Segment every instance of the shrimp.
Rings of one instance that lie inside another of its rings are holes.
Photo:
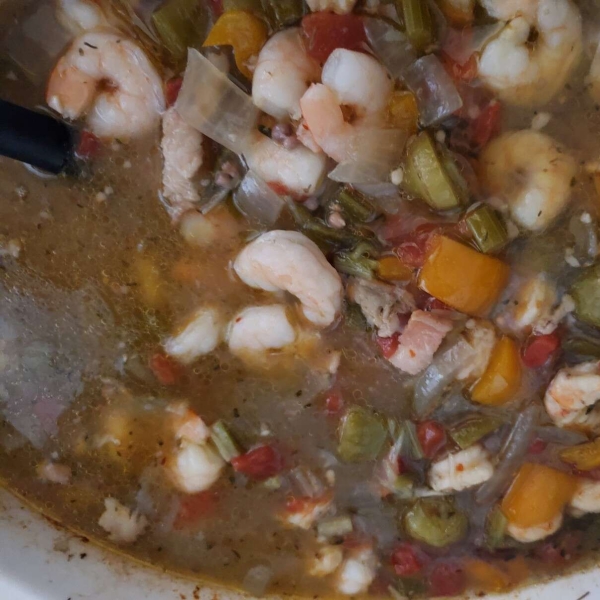
[[[339,592],[345,595],[357,595],[366,592],[369,587],[375,578],[378,565],[378,560],[371,546],[366,547],[357,548],[349,552],[349,556],[344,560],[336,576],[336,587]]]
[[[558,427],[573,426],[583,426],[592,430],[597,430],[600,423],[600,412],[593,407],[600,398],[600,362],[592,361],[559,370],[547,389],[544,399],[544,404],[549,415]]]
[[[250,169],[252,170],[277,191],[283,191],[297,197],[304,197],[315,193],[326,175],[326,157],[321,153],[315,153],[303,145],[299,145],[293,148],[286,148],[260,133],[256,132],[253,142],[249,146],[244,155]]]
[[[179,115],[175,108],[171,108],[165,112],[162,121],[163,135],[161,141],[161,148],[163,156],[163,174],[162,178],[163,188],[162,192],[164,197],[171,202],[177,217],[186,209],[190,208],[201,199],[200,198],[194,179],[203,164],[202,134],[194,128],[188,125]]]
[[[176,440],[185,440],[192,443],[202,445],[210,438],[210,430],[201,418],[189,408],[186,402],[179,402],[169,405],[166,409],[171,416],[173,428]]]
[[[118,543],[132,543],[143,533],[148,524],[147,518],[135,511],[132,511],[111,496],[104,499],[105,510],[98,521],[99,526],[109,533],[109,540]]]
[[[86,114],[87,126],[95,135],[104,138],[129,138],[146,134],[158,124],[160,116],[165,107],[165,101],[162,82],[156,70],[140,47],[117,32],[107,29],[100,29],[83,33],[77,37],[66,52],[59,60],[51,74],[46,95],[48,105],[67,119],[78,119]]]
[[[307,498],[291,499],[288,503],[284,512],[279,515],[279,519],[285,524],[305,530],[309,530],[317,520],[328,513],[332,509],[333,503],[333,499],[330,494],[326,494],[316,498]]]
[[[296,340],[296,333],[286,314],[286,306],[279,304],[267,306],[255,306],[246,308],[236,315],[231,322],[228,337],[229,348],[232,353],[239,356],[247,354],[263,353],[269,350],[280,349],[290,345]]]
[[[246,246],[236,258],[233,266],[238,276],[249,286],[271,292],[285,290],[300,299],[304,316],[313,324],[320,327],[328,327],[339,317],[342,305],[343,289],[341,279],[337,272],[328,262],[316,244],[299,232],[291,231],[275,230],[263,234]]]
[[[252,81],[252,99],[255,105],[266,113],[280,120],[290,118],[297,121],[301,117],[300,100],[310,84],[319,80],[321,73],[321,66],[308,55],[303,40],[301,29],[297,27],[292,27],[281,31],[272,36],[260,51]]]
[[[530,543],[535,542],[550,536],[560,529],[563,522],[563,516],[561,512],[552,519],[545,523],[529,527],[521,527],[509,522],[507,525],[507,533],[515,540],[522,543]]]
[[[579,478],[576,490],[569,504],[569,512],[576,517],[580,517],[588,513],[600,513],[600,481],[590,480],[592,479]]]
[[[312,558],[308,571],[309,574],[314,577],[324,577],[336,571],[341,564],[343,559],[343,550],[338,546],[327,545],[320,548],[315,554],[314,558]]]
[[[484,48],[479,61],[479,76],[503,100],[514,105],[533,106],[547,103],[561,90],[578,62],[582,52],[582,25],[579,10],[570,0],[530,0],[524,3],[517,0],[484,0],[484,4],[498,18],[503,20],[512,19],[496,38],[492,39]],[[537,35],[535,42],[529,41],[533,30]]]
[[[351,159],[362,130],[382,125],[383,113],[393,88],[393,84],[389,75],[383,66],[374,58],[362,53],[339,48],[331,53],[323,68],[321,84],[313,84],[305,93],[300,101],[303,118],[315,141],[326,154],[338,162],[345,162]],[[353,122],[346,121],[342,107],[350,108],[353,112]]]
[[[92,0],[58,0],[58,4],[56,13],[58,21],[76,36],[81,32],[108,25],[106,17],[98,4]]]
[[[311,12],[327,11],[336,13],[337,14],[346,14],[351,13],[356,3],[356,0],[306,0]]]
[[[504,134],[492,141],[484,150],[480,158],[482,182],[489,193],[505,201],[515,222],[525,229],[532,231],[540,231],[547,227],[566,207],[571,196],[571,183],[577,171],[576,161],[568,154],[550,137],[540,132],[532,130],[522,130]]]
[[[429,484],[434,491],[460,491],[480,484],[488,480],[493,475],[494,469],[487,451],[481,446],[476,444],[466,449],[450,455],[439,461],[432,463],[429,473]]]
[[[166,461],[165,466],[167,473],[175,487],[184,493],[192,494],[207,490],[217,481],[224,467],[225,463],[219,454],[207,443],[199,444],[193,443],[183,438],[174,452]]]
[[[410,374],[414,375],[426,368],[431,362],[444,337],[452,328],[452,321],[446,318],[420,310],[416,310],[412,314],[405,329],[399,339],[399,345],[397,350],[388,360],[396,367]]]

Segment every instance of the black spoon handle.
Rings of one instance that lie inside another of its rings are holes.
[[[0,154],[32,165],[46,171],[57,174],[65,169],[73,157],[73,150],[76,138],[74,130],[64,123],[46,114],[36,112],[8,102],[0,100]]]

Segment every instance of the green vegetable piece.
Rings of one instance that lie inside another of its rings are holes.
[[[253,13],[258,16],[264,16],[264,12],[263,5],[261,0],[223,0],[223,12],[227,12],[233,10],[242,10]]]
[[[152,22],[156,31],[166,48],[178,59],[185,58],[188,47],[200,44],[204,36],[208,18],[204,3],[199,0],[168,0],[163,6],[153,13]]]
[[[422,52],[433,43],[434,37],[433,23],[428,5],[426,0],[400,0],[401,10],[404,17],[405,28],[405,32],[410,42],[417,51]]]
[[[211,430],[211,439],[222,457],[226,462],[230,462],[234,458],[240,455],[241,451],[226,425],[221,419],[212,425]]]
[[[449,496],[434,498],[422,498],[416,501],[412,507],[404,516],[404,526],[407,533],[414,539],[439,548],[458,542],[466,536],[468,529],[468,517],[456,508],[454,498]]]
[[[341,537],[350,533],[353,531],[353,524],[350,516],[346,515],[338,516],[320,521],[317,526],[317,532],[319,537],[326,538],[332,538]]]
[[[508,243],[508,233],[504,222],[498,214],[490,207],[486,205],[481,205],[474,210],[467,213],[465,220],[469,229],[472,234],[479,249],[484,253],[488,254],[497,252]]]
[[[562,345],[565,352],[583,357],[600,358],[600,341],[583,338],[568,338]]]
[[[436,210],[448,210],[460,206],[464,199],[464,192],[453,180],[439,153],[431,136],[426,130],[417,135],[408,146],[405,169],[404,184],[410,193],[421,198]],[[446,156],[445,161],[447,165],[450,159]]]
[[[355,406],[350,408],[342,421],[339,436],[339,441],[337,452],[342,459],[348,462],[358,462],[372,460],[378,456],[387,437],[387,432],[384,421],[376,414],[365,408]]]
[[[379,264],[376,259],[378,252],[370,242],[362,241],[350,252],[339,252],[334,259],[334,266],[340,272],[353,276],[366,279],[372,279]]]
[[[450,430],[450,436],[461,449],[465,449],[471,446],[487,435],[500,427],[503,422],[500,418],[484,415],[474,415],[464,421]]]
[[[305,15],[305,6],[303,0],[262,0],[263,10],[269,21],[273,29],[277,30],[292,24],[300,20]]]
[[[508,523],[507,519],[501,510],[499,506],[495,506],[488,515],[485,528],[486,544],[491,550],[502,547],[504,540]]]
[[[282,478],[278,474],[262,482],[263,487],[269,490],[275,491],[281,488],[283,484]]]
[[[405,436],[406,452],[414,459],[424,459],[424,453],[418,438],[416,427],[413,422],[407,420],[403,424],[403,432]]]
[[[363,195],[356,191],[351,189],[343,189],[340,192],[335,203],[340,207],[343,214],[350,220],[355,222],[364,223],[370,222],[376,217],[377,213],[374,207]]]
[[[590,268],[585,270],[583,274],[577,279],[570,289],[570,293],[575,303],[575,312],[578,318],[585,322],[600,328],[600,263]]]

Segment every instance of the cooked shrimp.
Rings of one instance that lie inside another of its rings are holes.
[[[118,543],[133,543],[143,532],[148,524],[147,519],[136,511],[131,510],[112,497],[109,497],[104,499],[105,510],[101,516],[98,523],[103,529],[109,533],[109,540]]]
[[[405,329],[399,339],[399,345],[397,350],[388,360],[396,367],[408,373],[413,375],[421,371],[430,364],[445,335],[452,329],[452,321],[444,317],[416,309],[412,314]]]
[[[378,560],[371,546],[351,550],[348,557],[344,560],[336,576],[336,587],[339,592],[346,595],[356,595],[366,592],[373,581],[375,577],[378,565]]]
[[[329,493],[320,497],[314,498],[305,498],[293,499],[287,506],[284,512],[279,515],[279,519],[284,523],[291,526],[306,530],[310,529],[317,520],[329,512],[333,504],[333,498]]]
[[[153,129],[158,123],[165,104],[162,82],[156,70],[140,47],[131,40],[109,29],[100,29],[84,33],[76,38],[67,51],[59,60],[51,74],[46,95],[48,105],[67,119],[77,119],[86,115],[88,128],[99,137],[110,138],[125,138],[143,135]]]
[[[308,55],[303,40],[301,29],[296,27],[283,30],[273,35],[260,51],[252,81],[252,98],[255,105],[263,111],[278,119],[285,119],[290,118],[296,120],[301,117],[300,100],[310,84],[319,80],[321,72],[321,66]]]
[[[565,84],[581,56],[582,48],[582,31],[581,16],[577,7],[569,0],[531,0],[527,2],[496,0],[486,0],[485,6],[493,7],[492,13],[502,20],[512,19],[496,38],[492,39],[484,48],[479,61],[479,77],[505,101],[517,105],[540,105],[548,102]],[[538,35],[534,43],[529,40],[533,30]]]
[[[338,14],[346,14],[351,13],[356,3],[356,0],[306,0],[311,12],[328,11]]]
[[[549,415],[557,426],[561,427],[574,425],[581,426],[594,430],[600,425],[600,413],[592,408],[600,398],[600,362],[592,361],[559,370],[547,389],[544,400],[545,407]]]
[[[490,194],[498,197],[506,203],[514,221],[523,228],[533,231],[539,231],[545,228],[564,210],[571,196],[571,183],[577,171],[576,161],[568,154],[549,136],[533,130],[523,130],[504,134],[491,142],[484,150],[481,156],[481,168],[482,182]]]
[[[168,475],[177,489],[188,494],[194,494],[209,489],[219,478],[225,463],[219,454],[208,443],[200,444],[192,443],[183,438],[178,447],[167,460],[165,466]]]
[[[312,558],[308,571],[311,576],[318,577],[324,577],[334,572],[340,565],[343,559],[343,550],[338,546],[327,545],[320,548],[315,554],[314,558]]]
[[[214,308],[203,307],[194,314],[187,324],[179,333],[165,341],[164,346],[166,352],[184,364],[189,364],[201,356],[209,353],[214,350],[221,340],[223,325],[220,313]]]
[[[228,335],[228,342],[230,350],[234,355],[243,356],[249,354],[263,354],[269,350],[280,349],[290,345],[296,340],[296,333],[286,314],[286,306],[279,304],[274,305],[248,307],[240,312],[232,319]]]
[[[322,327],[330,326],[339,316],[342,303],[343,289],[340,276],[328,262],[316,244],[299,232],[292,231],[275,230],[263,234],[246,246],[234,261],[234,268],[239,277],[249,286],[271,292],[284,290],[299,298],[304,316],[315,325]]]
[[[515,540],[522,543],[531,543],[548,537],[560,529],[563,522],[563,516],[561,512],[552,519],[546,523],[529,527],[521,527],[509,522],[507,525],[507,533]]]
[[[179,228],[180,233],[185,241],[192,246],[203,248],[213,248],[237,242],[241,227],[238,222],[226,205],[222,204],[203,214],[194,209],[184,212],[180,219]],[[177,218],[179,209],[185,210],[185,204],[177,206],[173,204],[172,218]]]
[[[569,504],[569,511],[573,516],[580,517],[588,513],[600,513],[600,481],[590,480],[592,479],[579,478],[576,490]]]
[[[60,23],[76,35],[84,31],[107,25],[107,20],[105,15],[98,3],[92,0],[58,0],[58,4],[56,14]]]
[[[168,406],[166,410],[170,413],[172,420],[172,426],[176,440],[182,440],[183,439],[195,444],[203,444],[210,438],[210,430],[201,418],[189,408],[186,402],[177,402]]]
[[[326,157],[321,153],[316,153],[301,145],[288,149],[269,138],[257,132],[253,142],[249,146],[244,155],[250,169],[252,170],[277,191],[285,192],[297,197],[304,197],[315,193],[326,175]]]
[[[163,175],[162,179],[163,187],[162,193],[165,198],[170,201],[174,213],[172,216],[177,217],[200,200],[197,186],[193,180],[203,163],[202,134],[194,128],[190,126],[180,117],[175,108],[171,108],[165,112],[162,121],[163,134],[161,141],[161,148],[163,156]]]
[[[351,159],[362,129],[381,125],[383,110],[387,104],[393,85],[388,73],[376,59],[365,54],[344,49],[336,49],[328,58],[323,68],[321,84],[313,84],[302,97],[300,104],[304,121],[315,141],[325,153],[338,162],[344,162]],[[346,121],[342,107],[353,110],[353,122]]]
[[[467,380],[473,380],[482,376],[489,362],[492,352],[497,340],[497,336],[494,327],[489,321],[483,320],[470,319],[466,324],[463,332],[456,345],[454,354],[461,367],[456,375],[456,379],[460,381]]]
[[[431,488],[436,491],[460,491],[480,484],[488,480],[493,475],[494,469],[487,451],[481,446],[477,444],[466,449],[450,455],[439,461],[432,463],[428,477]]]

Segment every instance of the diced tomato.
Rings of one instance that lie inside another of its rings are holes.
[[[453,59],[446,53],[442,52],[441,58],[446,69],[454,80],[468,83],[472,81],[477,77],[478,71],[477,58],[475,54],[473,54],[462,64],[461,64]]]
[[[180,381],[184,373],[183,367],[172,358],[162,353],[158,352],[151,356],[149,362],[149,366],[159,383],[166,386],[175,385]]]
[[[367,41],[362,18],[355,14],[348,14],[340,15],[328,12],[316,12],[305,16],[302,20],[301,26],[307,41],[307,50],[310,56],[321,63],[325,62],[329,56],[335,49],[340,48],[357,51],[364,51]]]
[[[523,363],[530,368],[538,368],[544,365],[560,346],[560,338],[556,332],[544,335],[533,336],[528,339],[523,350],[522,355]]]
[[[223,4],[222,0],[207,0],[208,5],[213,14],[215,18],[218,18],[223,12]]]
[[[391,562],[395,572],[400,577],[410,577],[419,574],[423,568],[423,563],[412,545],[407,543],[403,543],[394,550],[391,557]]]
[[[338,415],[341,411],[344,405],[342,394],[338,388],[334,386],[327,394],[325,398],[325,411],[328,416],[333,416]]]
[[[284,460],[280,453],[271,445],[264,445],[253,449],[246,453],[232,459],[231,464],[236,471],[242,473],[255,480],[263,480],[272,477],[280,472],[284,467]]]
[[[390,337],[382,337],[376,336],[376,340],[382,352],[383,356],[387,359],[391,358],[395,353],[398,348],[399,342],[399,334],[395,334]]]
[[[394,251],[401,261],[406,265],[413,268],[419,268],[423,265],[434,236],[440,231],[441,227],[439,223],[427,223],[419,226],[412,232],[407,235],[396,247]]]
[[[93,158],[98,154],[101,148],[101,141],[93,133],[84,130],[80,134],[79,139],[75,153],[78,158],[85,160]]]
[[[426,421],[418,424],[416,429],[418,438],[424,454],[428,458],[433,458],[440,448],[445,444],[446,436],[443,426],[437,422],[433,421]]]
[[[165,87],[166,87],[165,93],[167,106],[170,107],[174,105],[177,99],[182,86],[183,81],[183,77],[174,77],[167,82]]]
[[[213,491],[208,490],[196,494],[184,497],[181,501],[180,506],[173,525],[174,529],[179,530],[193,525],[202,518],[212,515],[217,507],[218,495]]]
[[[473,120],[470,126],[472,142],[476,147],[481,148],[485,146],[488,142],[500,132],[500,124],[502,116],[502,105],[498,101],[494,99],[487,104],[481,111],[479,115]]]
[[[429,590],[432,596],[440,596],[444,597],[451,596],[456,596],[464,592],[466,585],[466,576],[464,571],[457,563],[439,563],[434,566],[429,574]]]
[[[535,454],[533,455],[541,454],[547,448],[548,444],[543,440],[538,438],[533,440],[529,446],[528,451],[529,454]]]

